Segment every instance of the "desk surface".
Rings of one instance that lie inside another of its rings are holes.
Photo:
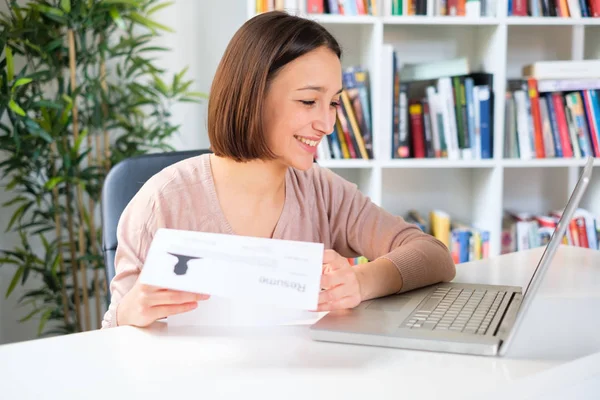
[[[560,248],[541,288],[507,356],[503,358],[461,355],[320,342],[312,341],[308,336],[307,325],[232,328],[220,327],[170,327],[163,323],[156,323],[149,329],[122,327],[0,346],[0,398],[40,399],[153,398],[271,398],[299,399],[320,398],[339,399],[370,398],[469,398],[507,385],[577,359],[600,351],[600,317],[600,252],[564,246]],[[524,286],[528,282],[540,256],[541,248],[459,266],[456,281]]]

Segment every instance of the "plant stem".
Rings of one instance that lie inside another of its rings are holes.
[[[88,290],[87,267],[85,262],[82,261],[78,263],[82,274],[83,284],[82,282],[85,323],[85,330],[91,330],[91,323],[89,303]],[[83,197],[81,186],[76,185],[77,204],[79,213],[79,254],[81,258],[85,255],[85,251],[84,222]],[[69,65],[71,89],[73,93],[76,91],[76,61],[74,31],[69,28],[68,33]],[[73,98],[73,109],[72,107],[73,116],[72,120],[74,141],[77,142],[79,137],[78,116],[78,106],[76,98]]]
[[[53,204],[55,209],[54,212],[55,230],[58,244],[57,248],[59,261],[59,266],[61,273],[61,292],[63,307],[64,321],[67,326],[69,325],[69,310],[65,279],[65,269],[62,248],[62,226],[60,221],[58,188],[56,185],[52,190],[52,194]],[[55,159],[54,155],[58,153],[55,141],[51,145],[51,153],[52,153],[50,161],[52,166],[52,172],[53,176],[56,176],[56,172]]]
[[[74,300],[75,306],[77,331],[81,331],[81,316],[79,292],[78,264],[76,254],[73,221],[72,210],[72,200],[71,185],[67,181],[66,188],[66,200],[67,224],[70,249],[71,265],[73,277]],[[63,136],[63,144],[66,150],[68,147],[66,136]]]
[[[108,105],[104,102],[102,102],[102,109],[104,118],[103,122],[104,132],[104,167],[106,172],[108,172],[111,166],[110,163],[110,147],[109,134],[106,128],[106,121],[108,118]],[[103,56],[100,66],[101,82],[101,86],[102,90],[106,93],[108,92],[108,87],[106,81],[106,65]]]

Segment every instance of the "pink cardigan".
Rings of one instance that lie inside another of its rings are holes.
[[[325,249],[330,248],[347,257],[365,256],[370,261],[382,256],[393,262],[400,272],[403,283],[402,292],[430,284],[454,279],[455,267],[449,252],[445,245],[430,235],[424,233],[417,227],[375,205],[352,184],[327,169],[314,165],[309,171],[299,171],[289,167],[286,177],[286,191],[284,207],[274,232],[273,238],[325,243]],[[102,328],[116,326],[116,309],[123,296],[131,289],[139,275],[155,231],[161,227],[188,230],[235,234],[221,211],[212,176],[209,154],[205,154],[176,163],[152,177],[135,196],[123,212],[117,229],[118,245],[115,260],[116,274],[110,285],[112,296],[111,304],[102,321]]]

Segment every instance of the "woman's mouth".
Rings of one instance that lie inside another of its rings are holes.
[[[301,142],[312,147],[316,147],[319,144],[320,140],[313,140],[303,137],[296,135],[294,135],[295,138]]]

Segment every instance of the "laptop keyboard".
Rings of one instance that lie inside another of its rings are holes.
[[[422,306],[418,307],[414,313],[402,326],[412,329],[417,329],[441,331],[452,331],[483,335],[486,333],[504,297],[506,292],[445,287],[441,287],[436,290]]]

